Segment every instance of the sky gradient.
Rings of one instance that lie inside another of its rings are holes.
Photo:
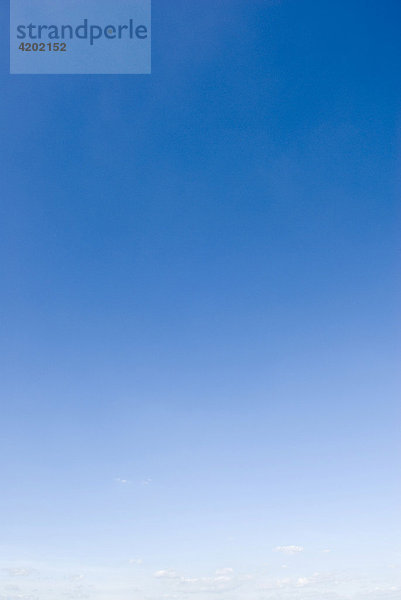
[[[217,600],[401,600],[400,375],[400,130],[401,4],[394,0],[229,0],[193,2],[153,0],[153,72],[151,76],[9,76],[8,71],[8,11],[1,7],[1,211],[0,215],[1,371],[0,465],[1,473],[0,600],[88,599],[93,600]]]

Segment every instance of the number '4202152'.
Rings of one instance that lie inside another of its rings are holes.
[[[47,52],[51,51],[56,52],[67,52],[67,44],[63,42],[63,43],[52,42],[44,43],[34,43],[22,42],[19,47],[19,50],[27,52]]]

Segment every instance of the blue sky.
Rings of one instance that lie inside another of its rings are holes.
[[[153,75],[147,76],[8,76],[8,13],[2,7],[1,126],[2,199],[0,220],[2,412],[0,439],[1,474],[0,599],[184,600],[194,595],[201,600],[399,600],[401,593],[399,306],[400,156],[400,4],[395,1],[319,0],[153,2]]]

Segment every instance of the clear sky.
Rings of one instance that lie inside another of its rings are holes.
[[[398,0],[168,0],[153,0],[153,74],[149,76],[8,76],[8,13],[4,2],[1,9],[1,144],[0,285],[1,289],[0,556],[0,600],[187,600],[400,600],[401,594],[400,375],[400,257],[401,5]]]

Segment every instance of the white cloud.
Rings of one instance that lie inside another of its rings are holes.
[[[180,579],[179,575],[173,570],[171,569],[167,569],[165,570],[160,570],[154,573],[154,577],[160,579]]]
[[[223,592],[235,589],[244,581],[248,581],[250,578],[249,576],[242,578],[235,575],[234,569],[227,567],[216,570],[214,576],[208,577],[194,577],[182,576],[172,569],[157,571],[154,575],[157,579],[170,580],[172,585],[177,586],[176,590],[186,594],[199,593],[208,593]]]
[[[22,568],[9,568],[1,569],[11,577],[29,577],[36,574],[38,572],[34,569]]]
[[[397,586],[390,586],[386,588],[384,586],[383,588],[377,587],[373,590],[369,592],[361,594],[355,597],[358,600],[399,600],[401,597],[401,587]]]
[[[143,564],[143,562],[142,558],[138,557],[134,558],[129,559],[129,564],[135,565],[139,565]]]
[[[115,481],[120,484],[123,485],[125,485],[129,483],[129,480],[127,479],[120,478],[116,478]]]
[[[216,576],[226,576],[231,575],[234,573],[234,569],[230,568],[222,568],[224,569],[220,569],[216,570]]]
[[[303,546],[289,545],[287,546],[277,546],[275,549],[276,552],[280,552],[285,554],[288,555],[293,555],[304,552],[304,548]]]
[[[279,588],[283,588],[289,586],[291,582],[291,579],[289,578],[284,578],[282,579],[278,579],[277,578],[275,587]],[[266,589],[268,589],[271,587],[268,585],[267,584]]]
[[[84,580],[85,579],[85,575],[83,574],[72,574],[67,577],[67,580],[75,582]]]

